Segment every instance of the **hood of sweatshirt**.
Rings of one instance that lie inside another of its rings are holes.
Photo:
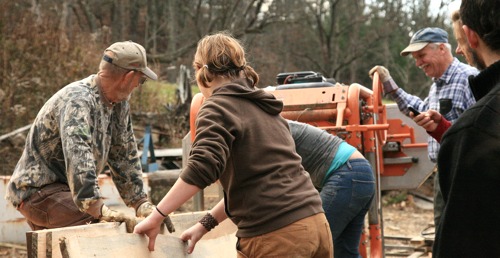
[[[221,95],[247,99],[253,102],[260,108],[267,113],[274,115],[280,114],[283,108],[283,103],[281,100],[277,100],[274,95],[261,89],[258,89],[252,86],[250,79],[242,78],[223,85],[217,89],[214,90],[212,94],[214,96],[223,96]]]

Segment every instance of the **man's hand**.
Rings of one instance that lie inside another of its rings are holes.
[[[375,66],[369,71],[369,75],[373,80],[373,74],[376,72],[378,72],[380,79],[382,82],[386,82],[390,80],[391,78],[389,71],[383,66]]]
[[[416,116],[412,116],[413,121],[418,125],[422,127],[428,132],[434,132],[441,121],[442,120],[442,116],[438,111],[434,110],[429,110]]]
[[[99,218],[101,222],[105,221],[106,222],[125,222],[126,226],[127,233],[132,233],[136,224],[137,224],[137,220],[133,217],[126,216],[126,215],[121,212],[119,212],[109,209],[106,205],[102,205],[101,210],[101,214],[100,218]]]
[[[383,66],[375,66],[369,71],[369,75],[373,80],[373,75],[376,71],[379,75],[381,83],[382,81],[383,87],[383,93],[385,94],[389,94],[396,91],[399,88],[397,84],[392,79],[388,70]]]
[[[137,208],[136,212],[136,216],[139,217],[146,217],[150,215],[153,211],[155,209],[155,205],[154,205],[149,202],[144,202]],[[163,222],[167,228],[167,230],[171,233],[175,232],[175,228],[169,216],[167,215],[163,221]]]

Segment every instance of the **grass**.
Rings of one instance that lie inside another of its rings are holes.
[[[384,205],[390,205],[400,203],[407,200],[408,196],[408,195],[407,191],[390,191],[384,196],[383,201]]]
[[[134,91],[130,101],[133,123],[137,139],[142,139],[145,126],[150,125],[152,126],[155,147],[162,148],[180,147],[182,139],[189,130],[189,103],[181,104],[177,96],[178,85],[176,84],[159,81],[147,81],[144,85]],[[200,91],[197,86],[192,85],[191,90],[193,96]]]
[[[177,97],[176,93],[178,85],[159,81],[148,81],[137,90],[133,92],[133,95],[130,102],[133,112],[144,113],[161,113],[165,111],[165,105],[175,105],[177,102]],[[194,85],[191,87],[193,96],[199,92],[198,86]]]

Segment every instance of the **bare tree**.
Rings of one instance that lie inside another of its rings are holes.
[[[157,50],[154,57],[162,62],[171,63],[185,56],[193,51],[199,39],[205,35],[217,31],[226,30],[231,32],[234,36],[240,38],[247,34],[263,33],[264,28],[275,21],[274,17],[265,11],[265,7],[270,0],[238,0],[234,1],[230,0],[189,0],[185,1],[178,1],[177,4],[169,4],[165,14],[155,26],[157,33],[165,35],[164,39],[169,45]],[[175,12],[175,16],[167,15]]]

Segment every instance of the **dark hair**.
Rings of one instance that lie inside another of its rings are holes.
[[[500,0],[462,0],[460,11],[460,15],[463,24],[467,26],[478,34],[480,38],[484,41],[486,45],[494,51],[500,50]]]

